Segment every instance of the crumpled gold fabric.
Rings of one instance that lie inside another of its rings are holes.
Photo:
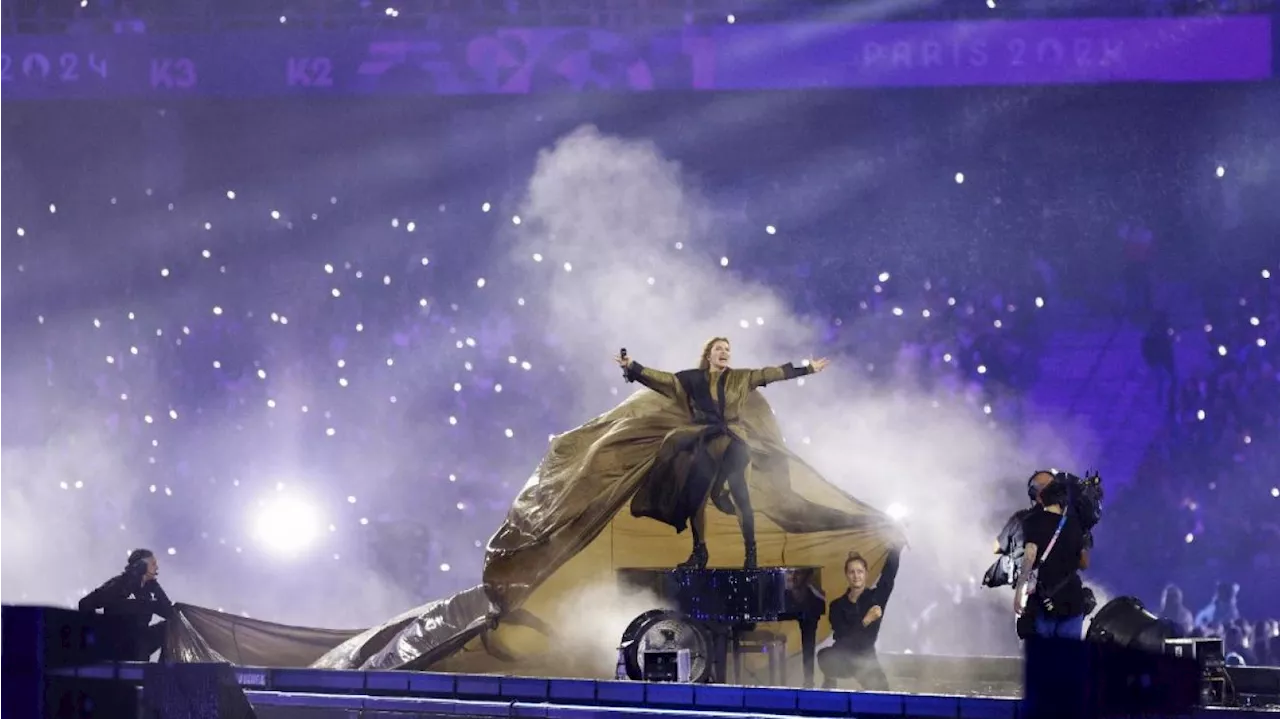
[[[629,505],[647,478],[655,482],[680,471],[680,456],[664,456],[661,450],[682,433],[699,430],[682,401],[647,389],[636,392],[611,411],[553,439],[548,452],[515,500],[505,521],[489,542],[481,586],[416,608],[378,627],[334,638],[333,648],[307,664],[332,668],[404,668],[556,676],[610,676],[614,667],[607,661],[573,662],[572,624],[592,622],[616,589],[615,569],[626,567],[672,567],[686,558],[692,546],[689,533],[678,534],[663,522],[633,516]],[[751,463],[746,477],[756,515],[757,555],[762,566],[821,566],[823,591],[831,598],[845,590],[844,560],[852,550],[866,557],[873,575],[879,571],[891,545],[905,543],[900,528],[887,516],[829,483],[786,447],[773,413],[762,394],[743,383],[729,383],[726,417],[734,433],[750,447]],[[706,536],[713,566],[740,566],[745,551],[736,517],[709,511]],[[231,661],[277,666],[299,666],[274,661],[269,652],[227,654],[216,641],[205,642]],[[629,617],[611,617],[601,624],[616,636],[592,636],[600,644],[616,643]],[[787,635],[789,649],[800,649],[798,630],[792,621],[774,629]],[[279,656],[297,658],[306,654],[286,651],[284,638]],[[819,628],[819,640],[830,631],[825,621]],[[200,661],[200,652],[188,652],[189,660]]]
[[[691,539],[659,521],[634,517],[627,505],[659,461],[672,462],[671,468],[653,473],[657,478],[679,472],[680,457],[662,457],[662,448],[681,432],[700,431],[679,399],[642,389],[611,411],[553,439],[550,450],[514,502],[506,520],[489,543],[483,583],[505,613],[518,608],[552,626],[574,620],[562,611],[591,589],[612,582],[615,569],[623,567],[672,567],[689,556]],[[832,598],[847,588],[842,566],[850,550],[865,556],[873,574],[879,571],[891,545],[906,543],[898,524],[879,511],[841,491],[786,447],[772,410],[761,393],[743,384],[729,383],[727,405],[738,411],[725,413],[733,432],[750,447],[751,464],[747,479],[755,512],[759,560],[762,566],[821,566],[824,592]],[[469,645],[466,652],[489,652],[498,647],[518,660],[490,665],[477,657],[451,658],[436,668],[454,665],[473,671],[492,665],[510,671],[523,662],[564,672],[566,663],[549,658],[565,652],[558,637],[500,621],[498,629],[487,636],[486,646]],[[736,518],[716,512],[707,513],[707,538],[712,566],[740,566],[745,551]],[[790,649],[799,650],[798,628],[789,623],[774,629],[787,634]],[[830,631],[824,621],[819,638]]]

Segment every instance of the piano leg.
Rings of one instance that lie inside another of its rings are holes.
[[[709,683],[718,684],[728,684],[728,671],[727,662],[730,642],[727,631],[722,627],[712,626],[713,641],[710,674],[708,679]]]
[[[738,630],[736,628],[732,631],[731,638],[731,647],[730,652],[732,657],[733,667],[733,682],[738,685],[742,684],[741,644]]]
[[[798,621],[800,627],[802,656],[804,679],[804,689],[814,688],[815,669],[816,637],[818,617],[801,617]]]

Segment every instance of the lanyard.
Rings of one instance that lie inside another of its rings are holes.
[[[1048,557],[1055,545],[1065,524],[1067,517],[1066,511],[1064,508],[1061,518],[1053,535],[1045,550],[1044,554],[1040,556],[1039,561],[1041,567],[1044,562]]]
[[[1031,594],[1036,593],[1039,583],[1039,568],[1043,567],[1044,562],[1050,554],[1056,543],[1064,526],[1067,516],[1065,508],[1062,516],[1045,550],[1044,554],[1038,557],[1036,565],[1031,569],[1026,582],[1026,590],[1021,597],[1020,604],[1024,609]]]

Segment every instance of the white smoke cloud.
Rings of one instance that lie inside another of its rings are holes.
[[[638,616],[651,610],[665,607],[664,602],[653,593],[642,591],[623,591],[613,579],[578,587],[557,606],[552,623],[558,633],[556,639],[558,658],[564,661],[565,666],[557,668],[558,675],[599,677],[608,675],[608,670],[616,666],[620,640],[628,625]]]

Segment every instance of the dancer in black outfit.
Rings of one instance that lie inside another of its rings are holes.
[[[877,657],[875,647],[885,607],[892,592],[899,567],[901,547],[892,547],[876,585],[866,589],[868,565],[865,559],[857,553],[851,553],[845,563],[845,573],[849,583],[849,591],[831,602],[828,615],[833,629],[834,645],[818,652],[817,659],[824,676],[824,688],[836,688],[838,679],[853,677],[865,690],[887,691],[889,687],[887,679]]]
[[[120,617],[131,626],[127,646],[114,647],[117,660],[146,661],[159,649],[163,655],[164,640],[169,620],[173,618],[173,605],[158,582],[158,561],[153,552],[146,549],[137,549],[130,554],[125,570],[79,600],[80,611],[97,613],[100,609],[105,614]],[[166,621],[150,624],[154,616],[159,616]]]

